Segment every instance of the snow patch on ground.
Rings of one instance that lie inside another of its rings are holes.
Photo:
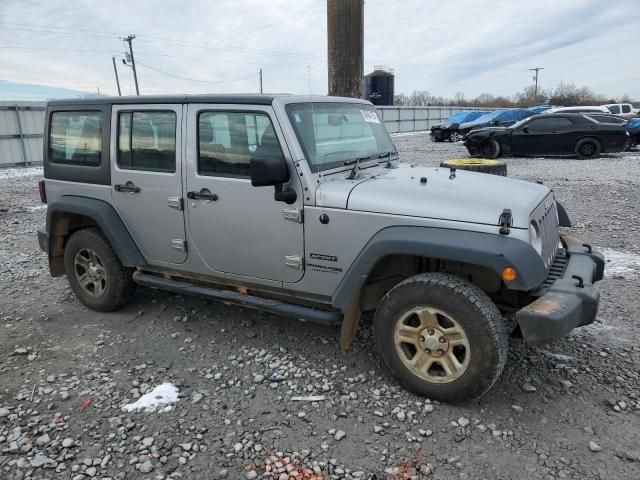
[[[605,277],[609,277],[622,278],[632,280],[640,277],[640,255],[627,252],[613,250],[604,248],[599,250],[605,255]]]
[[[19,167],[17,168],[12,168],[0,169],[0,179],[13,178],[25,177],[36,176],[43,176],[43,167]]]
[[[122,406],[122,411],[127,412],[143,411],[148,412],[153,412],[157,410],[164,412],[170,411],[178,400],[178,388],[171,383],[167,382],[155,387],[152,391],[151,391],[141,396],[136,402]]]
[[[43,205],[39,205],[35,206],[27,207],[27,210],[31,212],[35,212],[46,209],[48,205],[44,204]]]

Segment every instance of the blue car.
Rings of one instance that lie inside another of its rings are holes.
[[[629,134],[629,139],[627,145],[627,149],[630,150],[640,144],[640,118],[633,118],[629,120],[626,126],[627,133]]]
[[[467,135],[472,130],[480,128],[499,126],[503,127],[507,127],[512,125],[519,121],[529,117],[535,114],[535,112],[528,109],[518,108],[513,109],[503,109],[494,111],[486,114],[472,121],[463,123],[459,127],[458,132],[463,136]]]
[[[449,141],[454,142],[461,140],[463,136],[458,133],[459,124],[472,121],[487,113],[488,112],[472,111],[464,111],[456,113],[447,119],[444,123],[431,127],[431,132],[430,134],[432,141],[437,142]]]

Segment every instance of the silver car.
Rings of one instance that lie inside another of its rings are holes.
[[[93,310],[110,311],[123,307],[138,285],[224,301],[281,315],[341,326],[340,341],[344,350],[353,342],[362,312],[374,312],[375,344],[384,363],[403,386],[417,394],[444,401],[460,402],[480,397],[492,387],[506,363],[509,336],[518,329],[528,344],[541,345],[565,336],[571,329],[594,321],[600,297],[593,284],[603,277],[604,257],[579,240],[559,233],[559,226],[569,226],[569,218],[546,186],[486,174],[442,168],[427,168],[401,163],[390,136],[369,102],[356,99],[284,95],[222,95],[210,96],[106,97],[52,101],[47,108],[44,172],[40,195],[48,203],[47,226],[37,233],[41,248],[48,253],[51,275],[66,275],[78,299]]]

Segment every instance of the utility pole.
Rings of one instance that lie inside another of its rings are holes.
[[[259,73],[260,92],[262,95],[263,91],[263,72],[262,68],[260,68]]]
[[[531,71],[535,71],[535,78],[534,76],[535,84],[534,97],[537,98],[538,85],[538,81],[539,71],[545,69],[542,67],[534,67],[536,68],[532,68],[528,69]]]
[[[137,75],[134,56],[132,46],[132,40],[135,39],[135,35],[131,34],[126,37],[123,40],[127,42],[129,46],[129,50],[134,77],[134,79],[136,90],[136,95],[140,95],[139,90]]]
[[[121,97],[121,90],[120,85],[117,68],[116,67],[115,56],[112,56],[112,60],[115,76],[117,87],[119,97],[120,95]]]

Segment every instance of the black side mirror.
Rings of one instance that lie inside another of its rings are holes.
[[[523,127],[522,130],[525,133],[529,133],[529,128],[527,127]]]
[[[250,174],[252,186],[258,187],[265,186],[275,186],[274,200],[278,201],[282,201],[288,204],[294,203],[297,197],[296,191],[283,188],[283,184],[288,182],[290,179],[289,169],[284,158],[268,157],[253,157],[250,161]]]
[[[250,161],[250,173],[252,186],[260,187],[263,186],[271,186],[280,185],[289,181],[290,177],[289,171],[286,162],[283,158],[265,157],[253,157]]]

